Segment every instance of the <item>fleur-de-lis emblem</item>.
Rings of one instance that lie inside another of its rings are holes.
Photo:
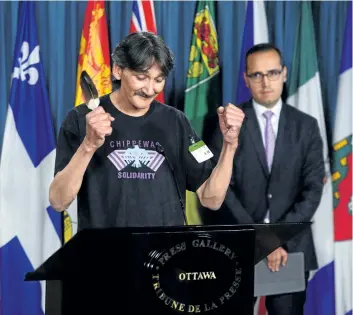
[[[19,78],[23,81],[27,80],[29,85],[35,85],[37,82],[39,77],[38,70],[34,67],[30,67],[33,65],[38,64],[40,60],[39,53],[39,46],[38,44],[29,55],[29,42],[24,41],[21,48],[22,57],[18,58],[19,67],[15,67],[13,74],[13,78],[19,79]]]

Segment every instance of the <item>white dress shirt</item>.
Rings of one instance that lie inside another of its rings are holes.
[[[263,113],[269,110],[273,112],[274,116],[273,114],[271,118],[271,122],[275,135],[277,138],[279,122],[280,114],[282,107],[282,101],[280,98],[279,101],[270,109],[266,108],[266,107],[255,102],[254,100],[252,101],[255,113],[257,118],[261,133],[263,144],[265,149],[265,135],[266,119],[263,115]],[[270,218],[269,211],[267,211],[264,221],[264,223],[270,223]]]
[[[268,109],[264,106],[257,103],[253,100],[253,105],[255,112],[259,125],[263,142],[264,148],[265,146],[265,135],[266,119],[263,115],[263,113],[269,110],[273,112],[275,114],[271,117],[271,121],[274,132],[277,138],[279,122],[280,114],[282,107],[282,101],[280,98],[279,100],[276,105],[275,105],[270,109]]]

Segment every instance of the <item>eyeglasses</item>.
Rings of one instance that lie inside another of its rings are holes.
[[[278,69],[274,69],[267,72],[267,74],[262,73],[260,72],[256,72],[251,74],[247,74],[247,77],[250,78],[251,81],[255,83],[259,83],[262,82],[265,76],[271,81],[275,81],[279,79],[280,76],[283,71],[283,69],[279,70]]]

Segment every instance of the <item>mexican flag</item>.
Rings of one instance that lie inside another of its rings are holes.
[[[218,85],[220,81],[218,42],[215,21],[215,3],[212,1],[198,1],[193,25],[192,36],[189,58],[189,64],[185,94],[185,113],[199,137],[201,137],[203,131],[204,119],[208,112],[215,113],[219,103],[219,89]],[[196,194],[187,191],[186,196],[186,212],[189,224],[200,224],[201,220],[198,210],[198,203]]]
[[[326,174],[325,186],[320,204],[314,216],[312,228],[319,268],[311,274],[309,281],[307,292],[307,299],[305,307],[305,314],[316,315],[331,315],[335,313],[334,304],[334,274],[333,251],[333,224],[332,201],[332,182],[331,182],[326,131],[317,58],[313,20],[310,1],[301,3],[301,13],[300,20],[296,27],[296,38],[293,65],[289,80],[289,90],[287,103],[316,118],[318,122],[323,143]]]

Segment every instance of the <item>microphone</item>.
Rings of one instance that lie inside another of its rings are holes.
[[[179,199],[185,224],[188,225],[188,223],[185,211],[185,206],[182,197],[177,180],[176,179],[175,173],[173,168],[170,162],[165,153],[163,146],[158,143],[157,142],[156,147],[157,152],[164,156],[166,160],[168,165],[171,170],[173,177],[174,182],[176,187]]]

